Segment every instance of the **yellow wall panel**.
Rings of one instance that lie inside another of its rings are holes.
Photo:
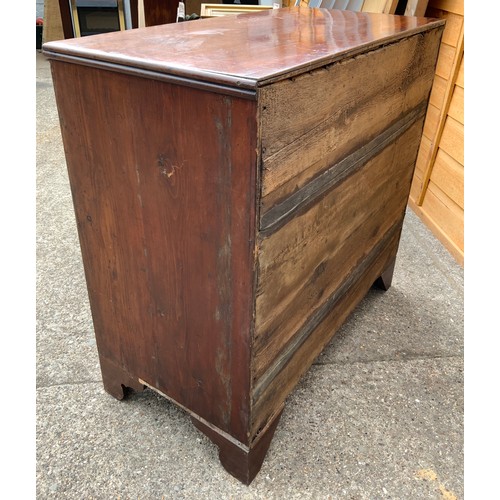
[[[458,121],[462,124],[464,124],[464,90],[462,87],[455,85],[453,94],[448,113],[451,117]]]
[[[464,163],[464,125],[452,118],[448,116],[446,120],[439,146],[441,148],[452,157],[463,165]]]
[[[432,172],[431,181],[435,184],[462,209],[464,208],[464,166],[458,162],[446,153],[443,149],[439,149],[436,158]]]
[[[384,9],[387,2],[387,0],[365,0],[365,1],[361,10],[363,12],[367,12],[380,13],[384,12]]]
[[[443,35],[430,100],[410,194],[409,205],[445,246],[460,264],[463,265],[464,255],[463,229],[464,213],[464,58],[464,0],[430,0],[425,16],[445,19],[447,23]]]
[[[431,92],[430,99],[429,103],[440,109],[441,109],[444,100],[447,84],[447,80],[441,77],[436,75],[434,79],[433,86]]]
[[[436,68],[436,74],[441,77],[447,80],[449,79],[453,64],[456,49],[449,45],[442,43],[441,46]]]
[[[414,175],[411,188],[410,197],[413,201],[416,201],[420,195],[422,188],[422,181],[430,153],[431,147],[431,141],[423,135],[421,142],[418,153],[416,163]]]
[[[433,140],[435,136],[439,121],[440,109],[430,104],[428,107],[423,132],[424,135],[431,140]]]
[[[445,28],[442,39],[442,43],[444,43],[453,47],[457,47],[459,42],[461,29],[463,22],[463,16],[444,11],[430,7],[425,14],[429,17],[436,17],[441,18],[446,20]]]
[[[456,248],[464,249],[464,211],[455,203],[442,191],[432,182],[430,182],[427,191],[425,199],[422,208],[432,219],[434,222],[447,237]]]

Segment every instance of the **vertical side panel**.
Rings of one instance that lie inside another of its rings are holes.
[[[255,235],[256,102],[93,68],[52,61],[53,76],[96,337],[100,356],[157,389],[186,408],[244,443],[248,435],[249,354],[253,312],[253,254]]]

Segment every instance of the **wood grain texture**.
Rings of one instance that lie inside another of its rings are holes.
[[[113,33],[47,45],[43,52],[50,58],[71,188],[105,389],[120,399],[127,388],[150,387],[188,412],[202,431],[219,446],[222,466],[247,485],[260,470],[286,398],[317,355],[374,283],[387,288],[390,284],[443,28],[443,21],[362,13],[293,8]]]
[[[455,84],[461,87],[464,88],[464,63],[465,55],[463,55],[460,64],[459,69],[456,80]]]
[[[398,6],[399,1],[397,0],[387,0],[384,9],[384,13],[394,15]]]
[[[59,6],[59,0],[44,0],[44,11],[43,42],[49,42],[63,39],[65,36],[65,23],[63,23]]]
[[[139,377],[223,430],[230,431],[244,443],[247,438],[247,425],[249,378],[249,331],[252,315],[253,223],[256,153],[256,106],[253,102],[64,63],[53,62],[55,88],[62,119],[62,130],[98,347],[103,356]],[[62,92],[62,81],[73,88],[73,92]]]
[[[425,169],[427,160],[431,150],[431,143],[430,139],[422,135],[421,143],[420,145],[415,168],[415,174],[417,174],[421,177],[423,176]]]
[[[99,358],[104,390],[117,399],[122,400],[130,390],[137,392],[142,392],[145,388],[138,378],[131,374],[126,372],[123,367],[115,362],[111,361],[102,354],[104,353],[99,353]]]
[[[453,94],[451,99],[450,106],[448,111],[448,115],[452,118],[456,120],[463,125],[464,123],[464,90],[461,86],[456,85],[453,91]]]
[[[253,379],[257,385],[259,379],[280,354],[283,348],[303,325],[306,320],[346,279],[366,252],[378,243],[380,237],[400,218],[406,204],[422,129],[422,118],[374,158],[326,195],[307,212],[295,218],[271,236],[262,240],[259,245],[259,281],[257,290],[255,334],[254,343]],[[381,208],[373,210],[375,205]]]
[[[283,406],[282,404],[276,414],[270,417],[265,427],[254,434],[254,440],[249,447],[241,446],[219,432],[212,426],[193,417],[192,419],[193,424],[215,443],[219,448],[219,458],[223,466],[228,472],[246,485],[250,484],[259,472],[282,414]]]
[[[260,94],[263,162],[261,217],[274,205],[305,185],[308,181],[379,134],[404,113],[414,108],[428,96],[432,83],[439,31],[433,31],[425,37],[411,37],[402,41],[302,76],[284,81],[262,89]],[[327,93],[316,90],[329,89]]]
[[[143,0],[145,21],[145,26],[153,26],[171,23],[175,23],[178,3],[173,0]]]
[[[437,222],[433,218],[434,213],[418,205],[411,199],[409,201],[409,205],[413,211],[417,214],[437,238],[450,253],[455,260],[462,266],[464,265],[464,249],[455,244],[455,243]],[[454,221],[459,223],[463,216],[458,218]],[[431,204],[428,206],[432,209]]]
[[[422,205],[425,196],[428,183],[432,174],[432,170],[437,153],[440,146],[447,120],[448,113],[458,73],[459,73],[464,50],[464,35],[463,30],[464,26],[462,24],[460,39],[458,47],[453,50],[453,59],[447,81],[446,89],[443,104],[439,111],[439,116],[435,125],[432,125],[433,130],[424,130],[424,135],[431,138],[432,144],[431,150],[424,171],[422,179],[422,189],[417,200],[417,204]],[[444,49],[447,53],[449,47],[445,44],[441,43],[440,52],[436,69],[436,74],[438,74],[439,66],[439,59]]]
[[[464,165],[464,125],[458,121],[449,116],[448,116],[445,123],[442,134],[440,144],[440,148],[442,149],[461,164]]]
[[[447,81],[441,77],[436,75],[434,78],[434,80],[430,97],[429,104],[430,104],[439,109],[441,109],[444,103],[446,93],[447,85]]]
[[[404,15],[411,16],[425,16],[428,4],[428,0],[408,0],[406,6],[405,10]]]
[[[429,104],[423,132],[423,135],[433,141],[436,135],[436,132],[439,126],[439,118],[440,120],[441,109],[431,104]]]
[[[258,392],[253,398],[251,432],[255,433],[263,426],[286,399],[289,393],[296,385],[315,359],[323,349],[354,308],[365,295],[374,282],[392,262],[396,255],[399,241],[401,221],[396,227],[392,228],[383,240],[383,245],[379,248],[375,248],[377,253],[369,254],[361,268],[363,272],[356,275],[356,279],[351,280],[343,295],[339,296],[337,301],[333,302],[330,309],[326,311],[321,323],[304,338],[302,343],[297,346],[293,356],[289,358],[287,362],[276,375],[266,386],[257,386]]]
[[[442,149],[440,149],[437,154],[431,178],[431,181],[437,185],[449,198],[461,208],[464,209],[464,166],[457,161]]]
[[[464,184],[464,156],[463,151],[464,129],[464,5],[463,0],[430,0],[426,15],[446,20],[429,108],[411,189],[409,203],[413,210],[417,213],[449,251],[459,264],[463,265],[464,259],[463,234]]]
[[[416,108],[405,114],[397,121],[393,123],[377,136],[364,144],[336,163],[331,165],[308,183],[296,190],[281,202],[277,203],[262,215],[260,223],[260,235],[268,236],[280,228],[298,214],[304,212],[310,206],[318,201],[326,193],[342,182],[376,156],[410,127],[415,121],[423,116],[425,111],[425,102],[423,101]]]
[[[453,66],[453,62],[456,52],[456,48],[450,45],[443,43],[441,46],[438,59],[436,70],[436,74],[446,80],[449,80],[452,70]]]
[[[459,15],[464,16],[464,0],[430,0],[429,5],[431,7],[445,11],[451,12]]]
[[[64,33],[64,38],[72,38],[75,36],[71,11],[70,0],[58,0],[59,7],[60,19],[62,22],[62,26]]]
[[[456,48],[459,42],[460,34],[464,20],[464,16],[430,7],[427,10],[427,16],[446,20],[445,31],[444,29],[442,42]]]
[[[412,17],[320,9],[305,9],[293,8],[275,9],[249,14],[202,19],[193,22],[177,23],[152,26],[140,30],[130,30],[44,44],[43,51],[52,58],[57,53],[59,58],[70,56],[84,58],[94,62],[98,61],[187,78],[251,89],[304,72],[387,43],[421,32],[435,26],[442,26],[444,22]],[[246,39],[253,49],[241,42]]]
[[[435,223],[446,237],[459,251],[464,248],[464,211],[434,183],[430,181],[428,190],[429,192],[424,200],[422,207],[432,218]]]

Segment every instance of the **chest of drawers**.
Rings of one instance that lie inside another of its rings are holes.
[[[50,60],[96,339],[105,390],[120,400],[128,389],[152,388],[188,411],[196,425],[219,446],[221,462],[229,472],[248,485],[261,467],[287,397],[319,353],[373,284],[387,288],[390,284],[444,23],[436,20],[320,9],[290,8],[125,31],[48,43],[42,49]]]

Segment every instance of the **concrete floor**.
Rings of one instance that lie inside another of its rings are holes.
[[[220,466],[216,447],[193,426],[185,413],[149,389],[119,402],[103,391],[70,193],[49,65],[37,50],[37,188],[37,393],[37,498],[64,499],[235,499],[461,499],[464,495],[464,373],[464,271],[409,209],[407,213],[392,286],[388,292],[370,291],[291,395],[260,473],[249,487],[242,485]]]

